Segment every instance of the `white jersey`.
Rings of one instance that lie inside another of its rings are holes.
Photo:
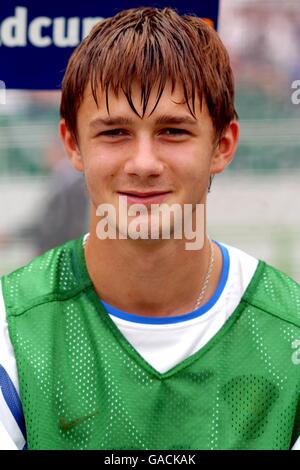
[[[148,318],[121,311],[106,303],[102,302],[111,318],[125,337],[145,360],[162,374],[205,346],[220,329],[236,308],[253,276],[259,261],[238,249],[219,243],[222,252],[223,262],[221,276],[217,287],[213,295],[206,304],[193,312],[175,317]],[[22,449],[26,447],[24,422],[19,394],[19,387],[15,356],[8,332],[5,309],[0,280],[0,384],[1,388],[0,397],[0,449]],[[293,447],[293,449],[300,449],[300,437]]]

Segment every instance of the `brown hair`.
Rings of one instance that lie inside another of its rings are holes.
[[[158,85],[157,97],[153,112],[159,101],[167,81],[171,82],[172,92],[178,82],[182,84],[184,99],[192,115],[195,116],[195,99],[197,91],[201,106],[204,97],[218,138],[232,120],[238,117],[234,107],[234,90],[233,77],[228,54],[217,33],[198,17],[185,15],[181,16],[171,8],[160,9],[145,7],[125,10],[112,17],[99,22],[72,54],[63,80],[60,114],[76,140],[77,134],[77,115],[87,84],[91,84],[92,93],[97,105],[97,89],[99,85],[106,94],[106,106],[109,114],[108,92],[109,88],[117,95],[122,90],[134,112],[138,114],[133,104],[131,96],[131,88],[133,81],[137,80],[141,87],[141,100],[144,116],[153,85]]]

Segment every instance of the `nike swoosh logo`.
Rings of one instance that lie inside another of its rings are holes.
[[[74,427],[75,426],[99,414],[99,410],[95,412],[88,415],[74,420],[67,423],[65,420],[66,419],[62,416],[60,416],[59,421],[59,425],[62,430],[67,430]]]

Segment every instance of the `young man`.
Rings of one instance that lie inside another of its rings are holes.
[[[66,151],[74,168],[84,173],[91,204],[90,234],[45,253],[26,266],[2,278],[1,333],[2,395],[1,412],[4,427],[20,449],[27,442],[28,449],[296,449],[300,430],[299,395],[300,287],[284,274],[239,250],[210,240],[205,231],[205,217],[201,222],[198,209],[205,205],[208,190],[213,176],[223,171],[233,157],[238,139],[232,75],[228,55],[216,33],[202,21],[192,16],[180,16],[171,9],[138,8],[122,12],[98,24],[71,57],[63,82],[60,131]],[[153,206],[156,211],[162,207],[191,208],[187,219],[169,218],[169,237],[164,236],[167,222],[165,214],[157,220],[151,211]],[[189,231],[177,236],[178,220],[195,223],[197,232],[203,232],[203,243],[191,249]],[[135,204],[143,204],[139,216]]]

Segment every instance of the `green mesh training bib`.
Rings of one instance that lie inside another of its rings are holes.
[[[147,450],[248,449],[289,449],[300,434],[300,353],[299,349],[300,331],[300,286],[278,271],[261,262],[238,307],[220,330],[202,349],[167,372],[160,373],[150,366],[127,341],[110,318],[98,298],[87,272],[81,239],[69,242],[42,255],[26,266],[6,276],[2,280],[10,336],[15,353],[29,449],[143,449]]]

